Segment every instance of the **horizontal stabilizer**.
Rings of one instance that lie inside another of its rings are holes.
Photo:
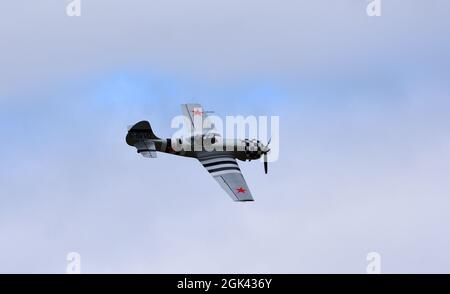
[[[137,152],[143,156],[149,158],[155,158],[157,157],[156,152],[155,142],[154,142],[150,140],[143,140],[141,141],[137,141],[134,146],[137,148]]]

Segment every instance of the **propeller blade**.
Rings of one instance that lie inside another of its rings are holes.
[[[264,166],[265,174],[269,173],[268,172],[268,166],[267,153],[265,153],[264,156]]]

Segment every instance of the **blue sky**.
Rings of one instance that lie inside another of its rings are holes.
[[[375,250],[382,255],[382,272],[442,273],[450,270],[448,227],[450,165],[450,46],[449,1],[383,1],[382,17],[370,18],[365,14],[366,1],[269,1],[151,1],[82,1],[82,15],[76,18],[65,16],[65,2],[45,0],[34,3],[20,0],[1,5],[0,36],[3,41],[0,57],[0,131],[4,138],[0,147],[0,272],[64,273],[67,253],[75,250],[81,254],[82,272],[145,273],[250,273],[365,273],[367,254]],[[264,175],[261,162],[240,164],[256,200],[253,204],[233,203],[201,166],[192,159],[162,155],[154,161],[141,158],[124,141],[127,126],[141,119],[149,120],[158,136],[171,136],[170,120],[180,114],[179,103],[198,102],[220,115],[280,115],[280,160],[270,165],[269,175]]]

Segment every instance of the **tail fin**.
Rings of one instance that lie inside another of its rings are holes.
[[[140,121],[130,128],[126,137],[126,141],[128,145],[133,146],[137,148],[137,152],[141,154],[145,157],[156,157],[156,151],[155,144],[154,140],[161,140],[153,132],[150,125],[149,121]]]

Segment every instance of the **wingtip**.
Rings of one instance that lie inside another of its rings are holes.
[[[235,202],[253,202],[256,200],[252,199],[242,199],[238,200],[233,201]]]

